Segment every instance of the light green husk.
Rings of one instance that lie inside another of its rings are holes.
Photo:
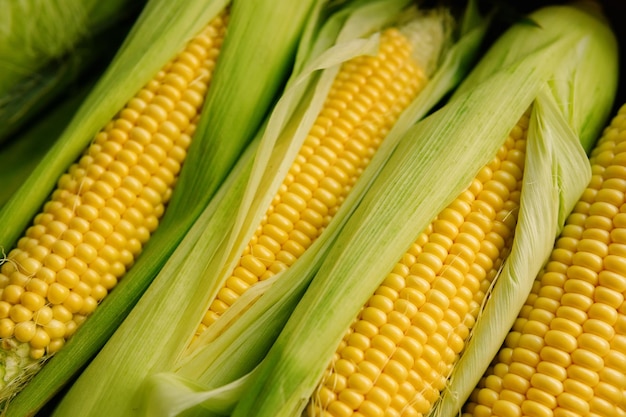
[[[134,265],[115,289],[77,331],[60,352],[56,353],[9,404],[5,411],[7,416],[32,415],[69,381],[100,348],[115,330],[148,286],[196,218],[207,205],[241,153],[256,132],[277,92],[285,82],[306,17],[315,1],[282,1],[263,2],[248,0],[238,0],[232,4],[228,29],[205,105],[175,191],[160,225]],[[146,6],[114,60],[94,88],[59,139],[22,186],[0,211],[0,245],[7,253],[39,209],[55,185],[56,180],[87,146],[96,132],[109,121],[137,91],[203,27],[231,2],[225,0],[151,0]],[[267,22],[280,22],[285,24],[273,25]]]
[[[65,89],[93,65],[105,63],[101,56],[113,56],[107,51],[112,47],[117,48],[122,39],[119,35],[125,33],[129,26],[125,21],[134,19],[145,1],[115,0],[104,2],[89,0],[52,0],[43,2],[31,0],[0,0],[0,87],[0,144],[4,141],[45,105],[63,93]]]
[[[201,319],[219,288],[249,240],[297,153],[324,100],[341,62],[361,53],[374,51],[379,37],[371,32],[392,23],[408,4],[406,0],[358,2],[339,9],[328,18],[322,5],[314,11],[299,48],[296,70],[259,137],[240,160],[219,193],[203,213],[129,316],[64,397],[55,412],[54,416],[87,415],[145,416],[194,415],[223,415],[231,409],[243,384],[237,379],[251,371],[264,355],[283,325],[316,269],[319,261],[396,144],[400,134],[422,117],[461,79],[481,40],[485,27],[484,22],[468,24],[463,36],[447,53],[430,83],[393,129],[325,232],[289,270],[250,290],[189,348],[190,342]],[[270,285],[279,280],[286,285]]]
[[[590,178],[589,164],[581,143],[597,135],[611,106],[616,85],[617,61],[615,40],[605,24],[570,7],[545,9],[529,17],[539,24],[514,25],[479,66],[480,77],[470,75],[452,99],[443,107],[408,131],[329,251],[314,279],[269,353],[239,389],[246,391],[231,416],[236,417],[270,416],[275,417],[297,416],[306,405],[345,332],[364,304],[398,260],[435,216],[463,190],[482,166],[488,162],[524,112],[532,105],[520,216],[513,249],[470,342],[456,368],[442,403],[435,406],[434,415],[456,416],[463,402],[501,344],[529,290],[535,276],[549,253],[558,230]],[[512,44],[512,36],[526,39],[525,49]],[[596,57],[593,68],[581,63]],[[576,101],[566,100],[572,97],[583,97]]]

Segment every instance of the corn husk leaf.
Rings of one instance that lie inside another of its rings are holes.
[[[202,215],[133,311],[63,399],[55,415],[142,415],[138,408],[142,404],[147,405],[143,415],[172,415],[184,408],[194,406],[199,383],[209,378],[214,387],[226,386],[248,372],[263,355],[306,284],[301,282],[292,292],[297,295],[277,305],[283,312],[274,319],[266,314],[263,318],[272,325],[250,333],[247,345],[241,344],[241,333],[227,330],[212,350],[203,349],[212,337],[204,336],[187,352],[188,347],[195,330],[225,276],[249,239],[297,152],[325,97],[340,63],[354,55],[376,48],[377,35],[361,37],[391,20],[390,4],[398,10],[407,4],[403,1],[389,2],[370,2],[373,9],[363,8],[369,19],[359,19],[360,14],[350,14],[345,23],[331,19],[331,27],[317,32],[310,28],[306,30],[296,67],[303,69],[291,78],[287,91],[280,99],[260,138],[257,149],[249,149],[251,157],[244,156],[220,195],[237,200],[222,201],[223,197],[217,197],[215,209]],[[197,384],[183,384],[184,378],[174,377],[171,387],[165,377],[163,383],[150,381],[143,392],[137,391],[147,376],[180,368],[184,362],[187,370],[196,366],[184,358],[200,355],[200,359],[228,354],[223,345],[230,346],[235,351],[228,364],[213,362],[202,366]],[[279,288],[269,282],[253,292],[216,323],[217,328],[227,329],[226,324],[239,323],[244,310],[258,308],[264,311],[271,305],[266,302],[260,307],[251,302],[268,288]],[[463,37],[463,47],[454,51],[454,58],[448,59],[441,71],[455,73],[478,46],[484,26]],[[205,405],[221,412],[231,406],[238,390],[219,388],[218,393]],[[172,395],[179,399],[168,410],[163,401],[151,403],[151,391],[158,398],[162,392],[174,392],[181,387],[192,388],[185,396]],[[316,267],[304,259],[293,266],[292,276],[307,277]],[[412,110],[413,123],[424,114],[438,99],[435,95]],[[440,96],[452,87],[451,80],[460,79],[448,75],[444,79],[449,85],[429,87]],[[318,249],[304,255],[314,259],[321,257],[322,251]],[[379,157],[381,162],[394,146],[390,141],[385,151]],[[257,325],[247,314],[242,326]],[[346,203],[344,218],[356,204]],[[316,42],[336,45],[329,49],[321,47]],[[172,303],[172,299],[185,299],[185,305]],[[192,398],[191,404],[181,404],[185,398]],[[333,233],[319,239],[331,241]],[[187,415],[194,415],[199,409],[191,409]],[[357,201],[359,192],[353,193],[353,202]],[[215,408],[215,397],[221,403]],[[222,229],[228,224],[228,234]],[[381,165],[373,160],[371,166]],[[388,10],[381,14],[372,11]],[[322,15],[319,8],[314,15]],[[369,179],[360,187],[365,188]],[[233,387],[241,386],[234,381]],[[374,167],[370,179],[376,171]]]
[[[125,34],[143,6],[144,1],[116,0],[105,2],[74,0],[54,0],[43,2],[28,0],[22,1],[0,0],[0,99],[0,144],[6,140],[46,105],[62,95],[67,87],[96,65],[106,65],[120,44]]]
[[[522,215],[512,256],[505,269],[515,269],[515,277],[501,277],[497,285],[505,286],[509,281],[525,281],[509,293],[519,302],[546,258],[563,220],[586,185],[590,172],[580,135],[587,123],[601,127],[599,120],[590,121],[594,114],[604,114],[611,106],[615,83],[610,71],[615,69],[616,57],[614,43],[604,44],[606,30],[593,26],[581,36],[563,32],[545,37],[540,32],[533,48],[522,50],[508,47],[507,51],[518,51],[519,55],[495,62],[488,75],[479,80],[473,79],[441,109],[409,130],[345,226],[321,265],[318,272],[269,353],[247,381],[247,389],[231,416],[297,416],[307,403],[346,330],[361,308],[399,258],[436,215],[462,191],[482,166],[487,163],[520,117],[534,103],[529,141],[524,187],[529,185],[521,197]],[[558,105],[564,97],[555,98],[562,90],[550,88],[552,80],[562,75],[558,69],[568,59],[587,59],[581,43],[593,48],[604,47],[603,63],[609,68],[607,78],[596,78],[596,71],[575,75],[603,93],[594,94],[591,102],[570,103],[571,107],[583,106],[588,112],[565,113]],[[484,324],[509,328],[502,316],[516,316],[518,310],[510,298],[503,298],[493,312],[498,315]],[[480,361],[474,356],[467,360],[468,366],[454,370],[460,378],[479,378],[483,373],[475,369],[491,361],[486,353]],[[474,332],[475,352],[482,355],[486,345],[500,346],[503,339],[492,333],[479,335]],[[579,114],[588,122],[575,124],[576,130],[569,124],[568,114]],[[464,400],[455,382],[445,393],[460,401]],[[448,415],[457,415],[459,408],[454,408]],[[594,40],[592,34],[599,30],[601,34]],[[589,109],[598,106],[598,113]]]
[[[79,91],[76,91],[60,103],[54,110],[47,114],[37,123],[6,144],[0,151],[0,181],[3,185],[0,189],[0,207],[6,202],[21,185],[55,142],[69,122],[73,115],[89,92],[89,88],[93,86],[93,82],[81,86]]]
[[[292,60],[305,17],[314,1],[270,3],[239,0],[232,6],[228,34],[223,46],[206,103],[176,189],[161,224],[130,271],[59,353],[54,355],[18,397],[11,401],[6,415],[31,415],[85,365],[116,329],[201,212],[207,205],[262,121],[267,108],[273,99]],[[5,225],[0,232],[0,243],[4,249],[11,247],[52,189],[57,178],[79,155],[97,131],[195,34],[231,2],[224,0],[200,0],[190,1],[152,0],[147,5],[118,54],[61,137],[21,188],[0,212],[0,220]],[[291,23],[277,30],[266,22],[287,21]],[[247,123],[240,123],[239,116],[247,118]],[[243,59],[248,65],[237,65]],[[228,143],[228,151],[222,148]]]

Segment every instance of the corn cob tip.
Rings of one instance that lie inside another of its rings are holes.
[[[404,16],[404,20],[398,23],[399,30],[409,41],[412,46],[412,56],[428,77],[432,76],[438,67],[443,56],[445,56],[447,50],[452,45],[453,39],[452,33],[456,24],[456,22],[449,9],[445,8],[437,8],[435,9],[415,10],[415,15],[408,13]]]

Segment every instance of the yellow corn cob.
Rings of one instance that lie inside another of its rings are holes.
[[[622,106],[591,154],[592,178],[586,190],[570,215],[546,265],[534,282],[533,288],[498,354],[465,405],[463,416],[562,416],[608,416],[613,417],[626,416],[626,305],[623,300],[626,289],[626,208],[624,194],[626,190],[626,106]]]
[[[293,264],[324,230],[384,138],[399,116],[426,83],[426,73],[411,56],[411,43],[401,32],[394,28],[383,31],[379,53],[375,56],[359,56],[345,63],[336,77],[326,101],[287,176],[253,237],[242,254],[240,261],[211,305],[198,329],[198,335],[211,324],[250,286],[275,274]]]
[[[494,159],[480,171],[469,187],[435,219],[400,260],[368,301],[346,333],[307,407],[309,416],[422,416],[428,412],[444,387],[449,373],[475,321],[486,294],[512,244],[519,205],[528,121],[526,114],[514,128]]]
[[[84,320],[117,283],[139,254],[150,235],[155,229],[170,197],[193,134],[225,32],[228,17],[224,14],[217,17],[198,35],[188,43],[184,51],[162,69],[95,138],[83,155],[58,181],[58,187],[14,249],[10,251],[1,268],[0,281],[0,335],[3,349],[9,351],[28,344],[30,358],[38,359],[58,351]]]

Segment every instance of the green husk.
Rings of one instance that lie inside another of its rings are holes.
[[[408,131],[328,252],[306,292],[264,360],[249,376],[241,389],[245,391],[231,416],[296,416],[305,407],[346,330],[363,305],[405,251],[436,215],[462,191],[482,166],[486,164],[523,113],[533,104],[519,221],[513,250],[486,306],[497,317],[481,318],[455,371],[451,383],[444,393],[444,401],[455,402],[445,413],[437,404],[434,415],[458,415],[459,406],[480,376],[504,338],[539,269],[549,254],[554,238],[590,177],[589,165],[582,143],[598,133],[604,115],[610,110],[616,83],[616,46],[609,29],[602,23],[567,7],[541,11],[539,26],[515,25],[510,31],[526,38],[528,48],[516,48],[506,41],[496,46],[498,53],[486,63],[490,69],[480,77],[469,76],[452,99],[438,111]],[[583,85],[596,93],[561,107],[575,91],[556,87],[555,79],[574,90]],[[598,51],[603,74],[572,61],[588,59]],[[568,13],[578,15],[576,22],[557,27],[555,20],[567,20]],[[510,288],[510,297],[503,296],[500,287]],[[478,331],[479,327],[489,328],[490,332]],[[495,327],[501,327],[504,333],[495,332]],[[511,52],[506,60],[501,57]]]
[[[43,2],[28,0],[23,1],[1,0],[0,5],[0,96],[0,144],[5,141],[46,105],[63,95],[65,89],[96,65],[105,65],[121,42],[133,19],[138,15],[145,1],[116,0],[105,2],[74,0],[54,0]]]
[[[393,21],[398,12],[408,6],[406,0],[357,2],[338,9],[329,18],[323,8],[315,8],[298,50],[297,69],[264,128],[211,204],[198,220],[132,312],[62,400],[54,415],[151,415],[224,415],[237,399],[242,382],[237,379],[251,371],[267,351],[308,283],[327,248],[394,147],[400,134],[424,115],[462,77],[480,42],[486,26],[482,20],[469,25],[460,40],[451,48],[428,86],[396,125],[326,231],[289,270],[253,288],[189,348],[189,343],[209,304],[255,229],[293,160],[324,99],[341,62],[377,46],[377,35],[369,36],[372,31]],[[279,280],[287,285],[270,285]],[[184,305],[171,300],[185,300]],[[319,25],[322,18],[328,25]]]
[[[5,415],[32,415],[76,374],[101,347],[123,320],[214,194],[261,123],[276,93],[284,82],[307,14],[314,1],[261,2],[248,0],[238,0],[232,3],[229,27],[199,124],[175,191],[161,224],[130,271],[60,351],[47,361],[40,371],[9,404]],[[230,2],[226,0],[151,0],[146,6],[114,60],[87,98],[57,142],[24,184],[0,212],[0,220],[4,225],[0,232],[0,244],[6,251],[13,245],[55,185],[56,179],[80,154],[98,130],[195,34]],[[290,22],[278,29],[267,22]]]
[[[52,111],[31,127],[0,149],[0,182],[2,186],[0,190],[0,207],[8,201],[29,175],[60,135],[88,93],[93,83],[87,83],[64,100]]]

